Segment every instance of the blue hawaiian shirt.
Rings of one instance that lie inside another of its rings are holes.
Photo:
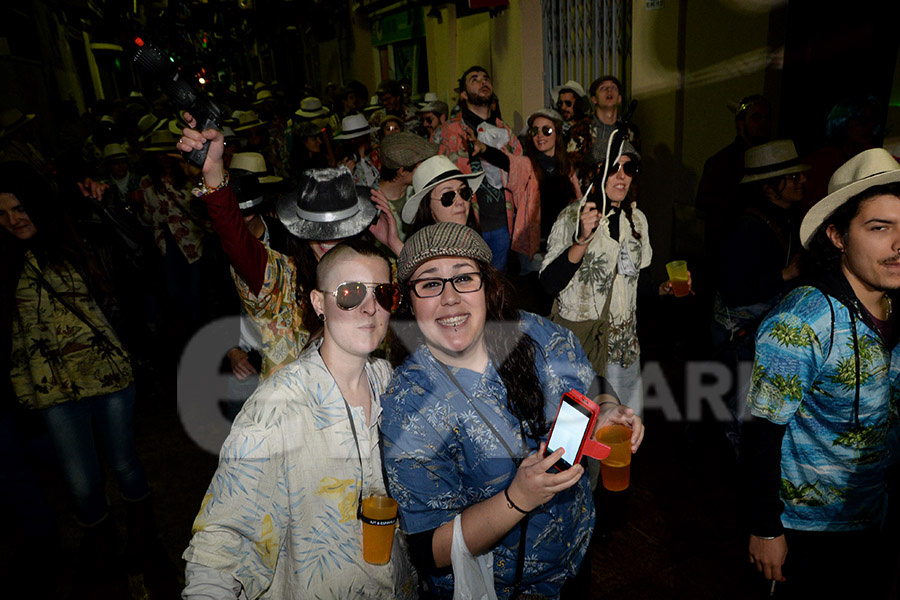
[[[900,371],[900,344],[891,351],[878,333],[852,314],[844,304],[812,287],[800,287],[790,293],[764,320],[757,334],[756,356],[748,402],[752,415],[787,426],[781,449],[781,498],[785,508],[781,521],[786,528],[805,530],[857,530],[880,525],[887,508],[885,472],[897,456],[898,432],[898,375]],[[858,426],[854,414],[857,355],[859,359],[860,400]],[[851,318],[855,319],[858,342],[854,343]]]
[[[461,393],[428,349],[421,345],[395,372],[382,401],[385,462],[392,495],[399,501],[403,527],[409,534],[430,531],[448,522],[466,508],[498,494],[511,483],[517,468],[505,447],[473,408],[472,402],[521,459],[538,449],[538,441],[522,436],[518,420],[508,411],[506,389],[494,364],[490,362],[483,374],[463,369],[451,370],[471,400]],[[557,597],[566,577],[575,575],[585,555],[593,528],[594,510],[587,473],[578,484],[556,495],[550,502],[531,513],[528,526],[523,581],[519,591]],[[579,342],[570,331],[538,316],[522,312],[518,332],[529,335],[535,342],[537,371],[546,401],[545,412],[548,423],[554,418],[562,395],[573,388],[585,394],[596,376]],[[517,525],[493,548],[494,576],[499,599],[511,596],[521,532]],[[446,591],[454,589],[452,573],[431,579],[433,586]],[[507,335],[509,331],[491,331],[489,325],[485,335]]]

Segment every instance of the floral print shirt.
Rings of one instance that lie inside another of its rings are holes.
[[[415,599],[417,586],[401,531],[395,531],[391,560],[385,565],[371,565],[362,558],[362,523],[357,518],[358,497],[385,493],[379,446],[378,425],[381,415],[380,396],[392,373],[386,360],[370,359],[365,368],[372,392],[371,424],[366,424],[363,407],[350,408],[356,433],[355,439],[341,391],[321,358],[317,342],[297,360],[264,381],[242,408],[220,453],[219,464],[194,523],[192,539],[183,559],[229,574],[241,584],[248,598]]]
[[[879,333],[854,316],[844,304],[812,287],[800,287],[791,292],[764,320],[757,333],[755,362],[747,401],[752,415],[787,427],[781,446],[781,499],[784,505],[782,520],[784,527],[802,530],[857,530],[880,525],[887,510],[886,477],[887,467],[896,461],[900,428],[898,416],[900,345],[887,349]],[[859,357],[859,411],[857,424],[854,415],[857,379],[856,361]],[[854,343],[851,320],[855,320],[857,339]]]
[[[97,305],[80,275],[70,265],[63,274],[52,268],[40,268],[33,254],[28,250],[25,259],[25,267],[16,289],[16,314],[12,324],[11,379],[14,390],[20,402],[33,409],[42,409],[68,401],[113,393],[131,385],[133,378],[129,360],[116,335]],[[37,283],[37,272],[68,303],[76,308],[104,337],[99,336],[81,319],[50,294],[46,287]]]
[[[610,237],[608,219],[603,219],[588,247],[576,273],[557,297],[559,315],[565,319],[577,322],[596,320],[600,318],[608,294],[612,294],[609,310],[609,362],[627,368],[639,359],[640,353],[636,323],[637,290],[639,270],[650,265],[652,257],[647,221],[643,212],[633,206],[632,215],[636,231],[642,236],[639,240],[632,236],[631,227],[623,210],[619,214],[620,241]],[[576,202],[569,205],[561,212],[553,226],[548,242],[548,249],[541,267],[542,271],[572,245],[580,212],[580,204]],[[628,276],[617,269],[620,251],[626,253],[638,272]]]
[[[244,309],[253,323],[261,331],[262,345],[260,352],[262,356],[261,378],[265,378],[279,368],[296,360],[309,338],[309,333],[302,325],[301,306],[295,301],[297,290],[296,266],[292,259],[270,248],[266,242],[265,247],[268,256],[263,284],[258,294],[253,294],[246,282],[231,267],[231,273]]]
[[[177,190],[169,183],[165,183],[165,190],[161,192],[155,189],[149,177],[144,177],[141,183],[143,191],[144,209],[151,220],[154,236],[161,253],[165,255],[166,250],[165,231],[169,231],[189,264],[201,259],[206,232],[198,217],[191,213],[191,204],[194,200],[189,190]]]
[[[421,346],[396,370],[382,402],[385,461],[391,492],[400,505],[402,524],[409,533],[428,531],[447,523],[466,508],[498,494],[511,483],[517,468],[507,451],[472,405],[488,419],[508,446],[522,458],[536,450],[539,442],[522,436],[518,420],[510,413],[507,403],[507,391],[493,363],[489,363],[483,374],[464,369],[451,370],[470,399],[453,383],[427,347]],[[521,592],[557,597],[565,578],[575,574],[585,555],[593,527],[594,511],[587,474],[576,484],[530,514],[525,544],[527,548]],[[518,335],[528,334],[535,342],[537,372],[545,399],[545,416],[549,422],[554,418],[562,395],[573,388],[585,394],[596,375],[573,333],[537,315],[522,312],[519,327],[510,325]],[[498,598],[504,600],[512,594],[521,529],[516,525],[493,548],[493,568]],[[432,578],[432,584],[448,593],[453,590],[453,574]],[[485,335],[509,335],[510,331],[487,331]]]

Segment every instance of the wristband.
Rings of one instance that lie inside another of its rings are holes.
[[[762,536],[753,534],[754,536],[761,540],[771,540],[775,539],[781,536]]]
[[[227,170],[225,170],[223,179],[216,188],[212,188],[207,185],[204,178],[201,176],[198,186],[192,190],[192,194],[198,198],[213,192],[220,190],[229,184],[229,174]]]
[[[522,509],[515,504],[511,499],[508,492],[508,488],[504,488],[504,494],[507,502],[508,508],[514,509],[519,512],[526,515],[530,513]]]
[[[616,401],[616,402],[608,400],[606,401],[602,401],[596,405],[599,407],[601,407],[606,404],[613,404],[617,406],[621,406],[621,402]]]

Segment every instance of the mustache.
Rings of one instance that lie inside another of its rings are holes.
[[[900,264],[900,255],[893,255],[893,256],[883,259],[879,263],[885,265],[893,265]]]

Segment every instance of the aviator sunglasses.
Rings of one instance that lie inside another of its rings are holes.
[[[390,313],[395,312],[400,305],[402,297],[400,286],[394,283],[352,282],[343,282],[337,286],[336,291],[330,292],[319,289],[322,293],[334,295],[338,308],[347,311],[354,310],[363,303],[370,287],[373,289],[374,297],[377,302],[382,308]]]
[[[632,177],[639,172],[639,167],[637,163],[632,161],[630,161],[623,164],[616,162],[611,164],[606,177],[610,177],[618,173],[620,166],[628,177]]]
[[[540,128],[533,126],[528,129],[528,134],[532,137],[536,136],[540,132],[545,136],[549,136],[553,133],[554,129],[553,127],[545,125]]]
[[[454,204],[457,193],[464,201],[470,201],[473,195],[473,191],[470,187],[466,186],[454,191],[449,191],[445,192],[438,198],[440,201],[443,207],[450,207]]]

